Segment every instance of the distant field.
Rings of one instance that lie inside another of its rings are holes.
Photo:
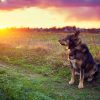
[[[69,63],[67,60],[68,55],[66,53],[65,48],[60,45],[58,41],[61,38],[65,37],[68,33],[61,33],[41,32],[17,32],[19,31],[14,32],[10,31],[6,31],[5,33],[6,37],[1,35],[0,36],[0,100],[100,100],[100,95],[99,97],[100,91],[100,76],[96,82],[92,83],[85,82],[85,88],[81,90],[80,91],[77,87],[78,81],[72,86],[69,85],[68,82],[70,78]],[[81,37],[83,42],[87,44],[94,58],[97,63],[100,63],[100,34],[81,33]],[[0,33],[4,33],[2,32],[4,31],[0,32]]]

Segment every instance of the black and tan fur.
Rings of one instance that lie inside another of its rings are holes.
[[[89,51],[88,47],[87,46],[87,45],[82,43],[80,38],[79,37],[80,32],[78,31],[77,31],[73,34],[69,35],[68,34],[66,38],[59,40],[60,44],[68,47],[69,51],[70,49],[69,57],[71,65],[71,75],[72,73],[71,80],[70,79],[69,84],[74,84],[75,80],[75,76],[78,75],[80,76],[78,88],[82,88],[84,87],[83,82],[84,84],[84,79],[87,79],[88,81],[92,81],[95,77],[98,72],[99,67],[100,65],[97,65],[94,60],[90,52]]]

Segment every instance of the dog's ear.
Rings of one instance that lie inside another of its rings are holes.
[[[74,36],[77,37],[80,35],[80,31],[78,30],[74,32]]]

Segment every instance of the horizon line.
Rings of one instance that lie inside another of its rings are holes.
[[[0,28],[0,30],[5,29],[19,29],[24,28],[22,29],[26,28],[27,30],[27,28],[32,29],[47,29],[56,28],[60,28],[71,27],[75,27],[77,29],[100,29],[100,27],[98,28],[94,27],[88,28],[83,27],[71,26],[63,26],[59,27],[55,26],[49,27],[29,27],[23,26],[25,27],[21,26],[23,27],[17,27],[13,26],[15,27],[6,27]]]

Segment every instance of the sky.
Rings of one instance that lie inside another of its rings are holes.
[[[23,27],[40,28],[48,28],[56,26],[57,27],[70,26],[74,26],[82,28],[100,28],[100,0],[0,0],[0,28],[15,27]]]

